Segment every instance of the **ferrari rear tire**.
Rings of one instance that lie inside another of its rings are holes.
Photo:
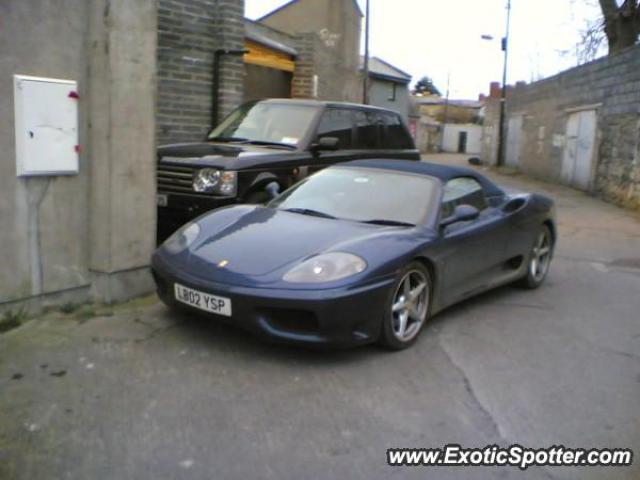
[[[391,350],[401,350],[409,347],[415,342],[430,315],[433,286],[431,276],[427,268],[421,262],[412,262],[400,271],[390,293],[389,299],[387,303],[379,340],[379,344]]]
[[[526,275],[517,284],[523,288],[530,289],[536,289],[543,283],[547,275],[553,254],[553,239],[552,234],[548,226],[543,225],[535,239],[532,247],[527,259],[527,268]]]

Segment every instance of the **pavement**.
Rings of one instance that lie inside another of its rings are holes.
[[[374,346],[345,351],[312,351],[263,343],[232,327],[169,312],[154,296],[114,307],[90,306],[71,312],[51,312],[0,335],[0,479],[211,479],[215,478],[314,479],[360,478],[527,479],[638,479],[640,447],[640,217],[579,192],[519,176],[487,171],[488,175],[511,187],[547,192],[557,200],[559,219],[559,244],[546,284],[534,292],[505,287],[475,298],[439,314],[428,326],[412,349],[392,354]],[[513,467],[387,467],[386,450],[391,447],[441,447],[449,442],[471,447],[517,444],[529,447],[623,447],[635,449],[636,461],[631,467],[534,467],[523,472]],[[448,163],[466,163],[466,156],[432,156],[427,160]]]

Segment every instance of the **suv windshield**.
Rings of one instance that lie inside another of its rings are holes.
[[[242,143],[261,143],[296,147],[306,135],[318,110],[316,106],[266,102],[259,102],[246,104],[237,109],[209,134],[208,139],[213,140]]]
[[[382,169],[370,168],[332,167],[321,171],[288,190],[268,204],[269,207],[298,213],[331,218],[337,218],[384,225],[412,226],[421,223],[426,217],[429,211],[437,207],[436,191],[437,181],[431,177]]]

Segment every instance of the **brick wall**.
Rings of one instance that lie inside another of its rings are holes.
[[[244,44],[244,0],[159,0],[158,13],[158,83],[157,116],[157,138],[159,144],[202,140],[211,127],[213,61],[214,51],[219,48],[242,49]],[[220,118],[241,103],[243,95],[244,64],[241,57],[222,56],[220,71],[220,97],[219,112]]]
[[[319,44],[319,39],[315,33],[308,33],[295,36],[297,54],[295,68],[292,81],[292,98],[313,98],[313,76],[316,75],[315,62],[315,51]]]
[[[589,191],[615,203],[640,209],[640,45],[628,49],[617,55],[601,59],[529,85],[520,85],[510,91],[507,98],[507,119],[519,114],[523,117],[522,138],[520,145],[520,168],[527,173],[553,181],[561,181],[562,163],[566,146],[567,119],[573,110],[583,108],[595,108],[597,113],[597,131],[595,143],[593,178]],[[488,125],[497,125],[497,121],[487,115]],[[485,142],[491,140],[485,136]],[[486,158],[493,162],[493,157]]]

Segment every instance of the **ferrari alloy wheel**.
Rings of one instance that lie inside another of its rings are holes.
[[[553,252],[553,239],[549,229],[545,224],[536,238],[529,257],[526,276],[522,280],[521,285],[527,288],[536,288],[542,284],[548,272]]]
[[[398,350],[408,347],[414,342],[421,330],[429,314],[432,288],[429,272],[421,263],[416,262],[411,264],[403,270],[394,286],[388,311],[384,322],[380,340],[382,344],[390,348]]]

